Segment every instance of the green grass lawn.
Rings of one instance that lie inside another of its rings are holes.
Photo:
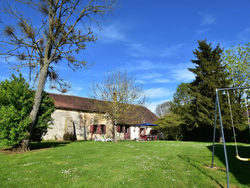
[[[216,152],[215,161],[216,169],[211,169],[207,167],[211,165],[211,143],[166,141],[140,142],[129,141],[116,143],[105,143],[88,141],[69,143],[47,142],[33,145],[34,150],[27,153],[0,153],[0,187],[116,187],[157,187],[221,187],[226,186],[226,176],[224,158],[222,145],[216,145]],[[233,187],[250,187],[250,163],[238,161],[234,156],[234,149],[232,145],[228,145],[230,173],[230,185]],[[241,145],[240,150],[243,156],[248,154],[250,158],[250,148],[246,145]]]

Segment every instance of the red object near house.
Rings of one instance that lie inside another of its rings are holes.
[[[116,131],[120,133],[120,129],[121,127],[120,126],[116,126]]]
[[[102,125],[98,125],[97,128],[97,134],[101,134],[102,133],[101,126]]]
[[[94,131],[94,125],[91,125],[90,128],[90,133],[93,133]]]
[[[124,130],[125,128],[124,133],[124,139],[130,139],[130,127],[124,126]]]

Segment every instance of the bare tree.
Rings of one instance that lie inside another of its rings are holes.
[[[24,67],[28,67],[30,71],[30,77],[35,78],[38,82],[35,96],[33,108],[30,114],[30,118],[32,122],[30,126],[29,139],[33,130],[33,126],[36,120],[37,114],[41,101],[41,95],[45,85],[47,78],[49,78],[51,88],[58,89],[64,93],[69,86],[63,79],[59,77],[58,73],[55,68],[55,65],[60,61],[65,62],[73,71],[85,67],[86,63],[85,61],[76,58],[78,53],[86,48],[86,43],[96,41],[96,37],[93,32],[90,26],[90,22],[94,22],[98,23],[99,18],[112,8],[115,0],[88,0],[84,1],[78,0],[11,0],[7,1],[2,1],[0,5],[5,13],[15,20],[15,26],[7,25],[3,23],[2,24],[5,36],[4,38],[0,40],[1,49],[0,54],[7,58],[10,57],[16,57],[20,63],[12,66],[18,70]],[[16,9],[13,8],[16,3],[20,3],[20,6],[24,6],[29,10],[37,12],[36,21],[31,18],[27,17],[28,13],[24,14]],[[84,27],[78,27],[80,23]],[[37,21],[40,17],[40,22]]]
[[[106,117],[112,122],[113,126],[113,137],[115,141],[117,141],[115,132],[116,125],[126,123],[128,119],[134,119],[134,117],[139,118],[143,117],[140,111],[140,107],[145,103],[145,98],[143,94],[143,90],[142,85],[136,84],[135,80],[132,75],[130,75],[124,70],[116,70],[107,73],[104,79],[99,83],[93,83],[91,90],[95,99],[101,100],[104,102],[100,105],[98,105],[99,111],[104,112]]]
[[[171,101],[167,101],[161,104],[157,105],[156,110],[155,110],[158,117],[162,117],[167,114],[171,113],[172,102]]]

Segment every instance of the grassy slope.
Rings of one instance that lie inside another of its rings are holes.
[[[41,143],[45,146],[57,146],[52,148],[36,150],[28,153],[18,154],[6,154],[0,153],[0,187],[100,187],[218,187],[225,186],[226,178],[225,168],[223,156],[223,151],[221,145],[217,145],[215,162],[217,170],[207,168],[211,162],[211,158],[210,143],[162,141],[164,142],[130,142],[110,143],[78,142],[65,144],[47,143]],[[230,183],[236,187],[250,187],[250,165],[236,160],[233,156],[233,149],[229,147],[229,164],[231,168],[230,179]],[[247,148],[250,156],[249,148]]]

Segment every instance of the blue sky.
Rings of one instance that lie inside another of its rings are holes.
[[[148,102],[147,106],[154,112],[156,105],[168,100],[171,100],[177,86],[182,82],[190,82],[195,76],[186,69],[193,66],[190,60],[194,58],[192,51],[197,48],[197,40],[201,40],[206,39],[214,44],[220,43],[221,47],[228,48],[240,44],[245,44],[250,41],[250,0],[153,0],[118,0],[113,12],[101,20],[101,28],[94,27],[99,39],[94,43],[87,45],[87,49],[80,54],[80,57],[88,62],[88,68],[74,72],[65,67],[62,61],[57,67],[61,77],[70,82],[72,87],[68,94],[87,97],[91,94],[89,88],[92,82],[96,82],[101,80],[107,71],[120,68],[125,69],[136,77],[136,81],[144,85],[145,93],[148,98]],[[0,64],[0,81],[5,79],[14,73],[7,65],[2,57]],[[7,17],[1,16],[3,21],[6,21]],[[56,92],[50,90],[46,86],[46,90],[50,92]]]

